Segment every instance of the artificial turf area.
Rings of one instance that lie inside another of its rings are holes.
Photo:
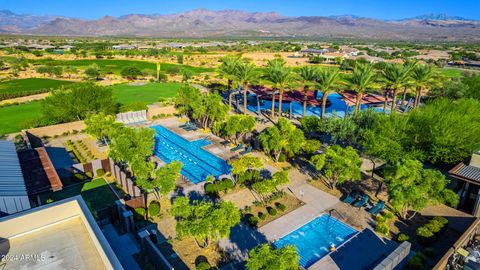
[[[5,99],[3,96],[7,97],[8,94],[11,98],[16,97],[29,95],[38,93],[42,92],[46,92],[51,89],[55,89],[60,87],[64,85],[72,84],[74,82],[53,79],[41,78],[28,78],[24,79],[17,79],[0,82],[0,100]]]
[[[25,103],[17,105],[13,105],[5,107],[0,107],[0,134],[6,134],[20,131],[24,126],[25,121],[30,120],[37,119],[40,115],[40,109],[41,105],[40,101],[32,101],[34,102]]]
[[[99,67],[101,71],[106,72],[111,72],[119,74],[121,70],[125,67],[130,66],[134,66],[141,70],[148,69],[156,72],[156,63],[147,61],[125,60],[102,59],[80,60],[61,60],[41,59],[37,59],[33,62],[38,65],[43,65],[50,64],[48,65],[71,66],[75,66],[81,68],[86,68],[91,65],[95,64]],[[214,69],[201,67],[192,66],[177,64],[165,63],[161,63],[161,71],[169,73],[177,73],[182,70],[189,70],[194,74],[198,74],[204,72],[209,72],[214,71]]]
[[[97,217],[97,211],[105,208],[113,204],[117,198],[113,191],[108,187],[108,183],[102,178],[98,178],[87,182],[76,184],[70,186],[64,187],[64,189],[60,191],[55,192],[51,192],[43,194],[40,197],[42,204],[49,203],[57,201],[79,195],[81,195],[90,210],[96,219]]]
[[[144,85],[133,86],[135,85],[122,84],[116,85],[111,87],[115,96],[120,104],[126,104],[134,102],[142,102],[147,104],[151,104],[159,101],[159,98],[171,98],[175,96],[179,88],[181,88],[183,84],[179,83],[148,83]]]

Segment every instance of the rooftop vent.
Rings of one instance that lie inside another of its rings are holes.
[[[471,158],[470,163],[469,165],[475,167],[480,168],[480,150],[475,150],[477,151],[474,151]]]

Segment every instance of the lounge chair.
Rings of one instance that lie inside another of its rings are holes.
[[[190,125],[190,123],[188,120],[187,122],[179,126],[179,128],[184,128]]]
[[[230,142],[226,140],[222,142],[220,142],[221,145],[225,147],[228,146],[228,145]]]
[[[364,194],[360,199],[361,200],[359,200],[353,204],[354,207],[359,208],[363,206],[367,203],[369,199],[368,195]]]
[[[342,200],[344,203],[349,204],[350,204],[356,200],[357,196],[356,192],[354,191],[353,191],[349,193],[347,197]]]
[[[250,145],[238,154],[243,155],[244,155],[251,152],[252,151],[252,147]]]
[[[230,149],[230,151],[234,152],[241,149],[243,147],[243,143],[240,143],[239,145],[235,147]]]
[[[197,126],[193,123],[190,123],[189,126],[185,127],[184,130],[189,131],[193,131],[197,130]]]
[[[382,200],[380,200],[376,205],[371,208],[368,212],[372,214],[372,215],[376,215],[380,213],[385,207],[385,202]]]

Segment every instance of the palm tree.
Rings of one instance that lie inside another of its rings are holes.
[[[287,86],[293,79],[292,72],[290,68],[285,67],[285,61],[281,58],[277,58],[268,61],[267,64],[264,75],[264,77],[268,80],[273,84],[274,88],[278,88],[279,92],[279,102],[278,115],[281,115],[282,109],[283,95],[285,90]],[[274,110],[275,96],[273,90],[272,93],[272,110],[271,114],[272,120],[275,116],[274,114]]]
[[[316,80],[318,76],[318,70],[316,67],[310,66],[304,66],[299,69],[297,73],[298,73],[299,80],[302,86],[301,90],[304,97],[303,106],[303,116],[306,116],[307,101],[308,99],[307,92],[308,94],[309,89],[313,84]]]
[[[391,90],[392,94],[392,99],[391,112],[394,113],[396,108],[396,101],[398,93],[398,90],[407,85],[407,84],[411,71],[415,65],[415,62],[408,62],[404,65],[392,64],[387,64],[382,71],[382,77],[387,89]],[[386,106],[388,97],[385,93],[384,111],[386,111]]]
[[[244,114],[248,113],[247,112],[247,93],[249,85],[250,84],[257,79],[257,74],[255,68],[256,68],[254,64],[249,62],[243,61],[241,61],[237,66],[235,74],[235,80],[243,86],[244,94]]]
[[[359,111],[361,102],[364,92],[368,89],[373,87],[375,83],[376,74],[372,65],[370,64],[365,64],[357,63],[355,67],[351,76],[346,79],[349,86],[352,90],[356,92],[357,96],[356,97],[355,108],[354,110],[356,114]]]
[[[328,96],[335,87],[339,84],[341,77],[338,69],[322,69],[318,74],[317,82],[319,87],[322,91],[323,97],[322,95],[321,112],[321,118],[323,121],[325,114],[325,110],[327,99]]]
[[[418,65],[413,68],[411,76],[412,77],[416,92],[415,97],[414,108],[418,107],[420,100],[421,94],[423,90],[427,89],[434,83],[435,71],[431,65]]]
[[[219,74],[223,77],[227,79],[227,89],[229,97],[229,107],[231,111],[232,105],[232,95],[233,93],[231,88],[234,80],[237,69],[237,67],[240,62],[240,58],[236,56],[226,56],[221,59],[221,64],[218,69]]]

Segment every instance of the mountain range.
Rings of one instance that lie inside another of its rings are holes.
[[[0,33],[57,36],[103,36],[136,37],[191,38],[224,37],[294,37],[393,40],[480,41],[480,21],[442,14],[429,14],[406,19],[389,21],[348,15],[340,16],[304,16],[294,17],[286,16],[273,12],[248,12],[236,10],[228,10],[214,11],[203,9],[197,9],[181,13],[162,15],[131,14],[118,17],[107,16],[94,20],[56,16],[40,16],[24,14],[16,14],[7,10],[0,11]]]

